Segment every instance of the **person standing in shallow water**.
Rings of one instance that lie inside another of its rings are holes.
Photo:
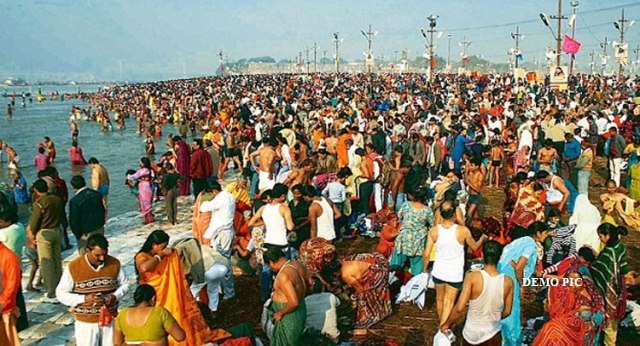
[[[146,156],[140,159],[140,169],[133,174],[127,175],[127,180],[133,183],[135,179],[138,183],[138,195],[141,211],[143,214],[144,219],[143,224],[148,224],[154,222],[154,218],[152,205],[154,196],[153,187],[153,172],[151,169],[151,165],[150,161]]]

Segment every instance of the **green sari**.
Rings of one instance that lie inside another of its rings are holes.
[[[273,320],[273,314],[285,307],[286,303],[271,302],[268,311],[270,320],[274,323],[274,328],[271,343],[272,346],[295,346],[300,345],[302,335],[304,331],[307,313],[305,300],[301,299],[297,308],[293,311],[287,314],[286,313],[278,323]]]

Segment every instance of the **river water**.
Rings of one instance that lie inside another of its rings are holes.
[[[6,118],[6,108],[11,99],[0,96],[0,138],[14,148],[20,156],[20,168],[26,177],[28,184],[32,184],[38,176],[33,162],[39,144],[46,135],[55,143],[57,154],[55,165],[63,179],[67,182],[71,197],[74,194],[69,182],[73,175],[80,174],[90,183],[91,171],[89,166],[79,167],[70,165],[68,149],[71,145],[71,134],[69,128],[70,109],[74,105],[85,109],[90,105],[77,99],[69,99],[54,101],[47,100],[41,103],[33,96],[33,103],[26,102],[26,110],[21,107],[21,97],[16,97],[16,106],[11,120]],[[127,169],[138,169],[140,157],[145,156],[143,136],[136,134],[135,120],[128,119],[126,128],[120,131],[115,126],[113,132],[102,132],[99,123],[84,121],[78,122],[79,130],[79,146],[83,149],[85,158],[96,157],[109,171],[111,182],[108,213],[110,217],[140,209],[137,200],[123,183]],[[57,90],[60,94],[67,92],[77,92],[79,86],[50,86],[44,85],[39,87],[44,95]],[[0,181],[10,183],[5,153],[0,164]],[[30,87],[10,87],[5,89],[8,94],[16,93],[20,94],[24,91],[29,91]],[[100,85],[80,85],[82,92],[94,92],[99,91]],[[156,152],[163,152],[165,138],[156,139]],[[163,132],[174,133],[173,125],[169,125]],[[38,86],[30,88],[33,94],[37,93]],[[153,162],[156,158],[150,157]]]

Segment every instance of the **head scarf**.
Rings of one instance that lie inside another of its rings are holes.
[[[299,260],[308,268],[311,273],[318,273],[322,271],[325,265],[329,263],[331,257],[335,257],[336,250],[334,245],[333,245],[328,241],[320,237],[311,238],[302,242],[299,249]]]

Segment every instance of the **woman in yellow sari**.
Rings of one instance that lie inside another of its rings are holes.
[[[192,346],[203,345],[212,340],[214,336],[213,333],[207,325],[190,290],[181,264],[177,253],[168,247],[169,235],[161,230],[155,230],[149,236],[135,257],[135,266],[140,284],[148,284],[156,290],[156,306],[161,306],[168,310],[185,332],[186,340],[179,343],[169,336],[169,345]]]

